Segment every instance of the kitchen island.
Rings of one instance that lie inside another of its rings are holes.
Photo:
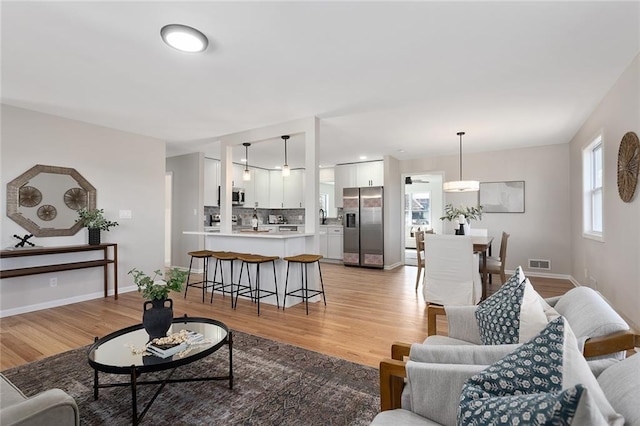
[[[280,306],[283,303],[287,264],[282,258],[305,253],[314,253],[318,251],[314,247],[316,234],[292,232],[267,232],[253,231],[232,233],[184,231],[184,235],[202,235],[204,239],[204,248],[213,251],[228,251],[242,253],[258,254],[268,256],[279,256],[280,260],[275,262],[276,273]],[[262,289],[274,291],[275,286],[272,265],[261,268],[260,284]],[[288,292],[300,288],[300,265],[291,265],[289,276]],[[317,269],[309,267],[309,289],[319,288],[319,281]],[[240,261],[234,265],[234,273],[233,282],[238,283],[240,271]],[[292,306],[301,302],[299,297],[288,297],[286,301],[286,307]],[[276,304],[275,295],[262,299],[260,303]],[[225,280],[228,280],[229,274],[228,262],[223,262],[225,268],[224,272]],[[255,287],[254,270],[252,266],[251,271],[252,282]],[[247,283],[247,274],[243,272],[242,282]],[[310,302],[317,302],[321,297],[315,297]],[[209,273],[213,273],[213,265]],[[213,275],[209,278],[213,280]]]

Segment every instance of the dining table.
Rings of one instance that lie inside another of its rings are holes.
[[[488,275],[487,272],[487,252],[490,250],[494,237],[490,236],[472,236],[473,249],[474,253],[479,253],[481,256],[482,284],[482,293],[481,300],[485,300],[487,296]]]

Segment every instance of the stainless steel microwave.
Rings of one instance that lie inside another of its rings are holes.
[[[244,188],[233,187],[232,190],[232,205],[237,205],[239,206],[244,205],[245,199],[245,192]],[[220,207],[220,200],[221,188],[222,187],[218,186],[218,204]]]

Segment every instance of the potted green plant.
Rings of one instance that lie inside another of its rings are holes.
[[[90,245],[96,245],[100,244],[100,231],[107,231],[111,228],[120,225],[116,222],[107,220],[104,215],[104,209],[93,209],[81,208],[78,212],[78,218],[75,222],[81,222],[84,227],[88,228],[89,238],[88,240]]]
[[[451,221],[456,220],[461,227],[459,230],[456,230],[456,234],[464,235],[469,233],[470,220],[480,220],[482,217],[483,206],[463,206],[455,207],[451,204],[446,204],[444,211],[444,216],[440,217],[440,220],[447,220]]]
[[[162,280],[162,274],[160,270],[155,270],[152,277],[137,269],[133,268],[127,273],[133,276],[134,282],[146,300],[143,305],[144,310],[142,322],[144,327],[151,339],[159,337],[164,337],[171,325],[173,317],[173,301],[168,297],[171,291],[175,291],[180,292],[187,278],[188,272],[173,268],[167,274],[166,280]]]

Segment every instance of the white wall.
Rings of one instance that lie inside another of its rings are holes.
[[[386,270],[402,265],[402,255],[404,247],[404,226],[403,221],[404,215],[403,211],[402,186],[404,183],[400,178],[400,162],[392,156],[385,156],[384,161],[384,205],[383,209],[384,221],[384,262]]]
[[[621,139],[626,132],[633,131],[640,136],[640,53],[630,65],[570,142],[571,193],[571,217],[575,219],[571,226],[571,237],[572,245],[571,268],[572,275],[582,285],[593,287],[602,293],[615,307],[621,313],[634,323],[636,330],[640,329],[640,181],[633,199],[627,204],[619,198],[617,187],[617,153]],[[604,205],[603,220],[604,242],[582,238],[582,148],[592,141],[593,137],[602,130],[604,145]]]
[[[9,106],[1,105],[1,158],[2,194],[0,209],[6,213],[6,183],[36,164],[41,164],[74,168],[97,189],[97,206],[104,209],[108,219],[118,221],[121,225],[101,234],[103,241],[117,243],[119,251],[119,290],[134,284],[127,272],[133,267],[150,272],[163,267],[164,227],[165,142],[108,128]],[[0,315],[4,316],[103,296],[102,268],[83,269],[0,280]],[[33,243],[43,246],[87,244],[87,230],[83,229],[73,236],[32,238]],[[27,232],[4,214],[0,217],[1,243],[2,248],[12,246],[18,241],[11,237],[14,233],[20,235]],[[35,262],[59,261],[62,255],[28,259],[2,259],[2,269],[31,265]],[[119,210],[132,210],[133,219],[119,219]],[[56,288],[49,287],[49,279],[57,276],[58,283]],[[80,260],[81,255],[66,255],[70,261]]]
[[[514,270],[519,264],[527,272],[528,259],[549,259],[553,268],[549,271],[529,271],[537,274],[544,273],[559,276],[567,276],[571,273],[570,258],[571,245],[570,241],[569,174],[569,151],[568,144],[563,144],[484,153],[464,154],[464,179],[477,179],[482,182],[521,180],[525,180],[525,213],[484,213],[482,220],[473,222],[471,227],[487,228],[490,235],[494,236],[494,255],[500,246],[500,234],[505,231],[511,234],[508,245],[507,269]],[[444,172],[445,181],[459,176],[459,156],[432,157],[401,162],[401,175]],[[443,204],[451,203],[455,205],[478,205],[478,193],[445,193]],[[444,233],[451,233],[454,225],[444,222]]]
[[[172,233],[171,262],[174,267],[188,268],[191,259],[187,252],[204,249],[204,236],[184,235],[183,231],[203,231],[204,225],[204,153],[192,153],[166,159],[166,171],[172,173],[173,178],[172,199]],[[198,270],[202,269],[202,264],[200,260],[192,266]]]

